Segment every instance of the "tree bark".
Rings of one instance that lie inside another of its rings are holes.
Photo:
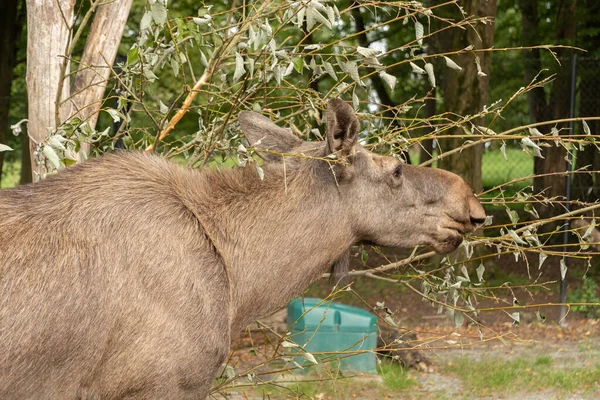
[[[0,5],[0,53],[2,56],[0,62],[0,143],[6,144],[9,130],[9,114],[11,98],[11,91],[13,75],[18,47],[21,42],[20,38],[24,21],[25,11],[24,0],[4,0]],[[0,151],[0,182],[1,182],[5,153]]]
[[[27,0],[28,43],[27,56],[27,82],[29,123],[28,130],[31,139],[30,146],[33,178],[34,182],[44,177],[47,172],[42,164],[36,161],[34,155],[38,150],[38,146],[47,136],[48,130],[54,130],[64,117],[66,109],[61,106],[61,102],[68,97],[70,85],[68,79],[63,79],[63,74],[68,68],[64,69],[63,65],[71,32],[70,28],[73,23],[75,0]],[[61,94],[57,97],[57,88],[62,88]]]
[[[106,86],[131,6],[132,0],[113,1],[98,6],[87,40],[81,63],[73,81],[73,91],[71,88],[68,64],[64,65],[64,60],[74,55],[67,54],[73,27],[75,0],[27,0],[28,16],[28,52],[27,85],[29,105],[29,127],[30,137],[34,139],[29,146],[33,156],[38,149],[38,145],[47,137],[49,131],[53,131],[62,123],[73,117],[88,121],[90,127],[94,128]],[[44,176],[46,172],[43,165],[38,162],[34,156],[31,162],[34,182]]]
[[[468,53],[452,57],[456,63],[464,69],[460,72],[449,68],[443,68],[443,81],[444,107],[445,111],[455,113],[459,115],[472,115],[480,112],[487,103],[491,60],[491,52],[479,53],[481,69],[488,76],[478,76],[474,55]],[[483,145],[476,145],[462,151],[441,159],[441,166],[462,176],[472,187],[476,193],[482,190],[482,178],[481,165]],[[448,39],[440,44],[445,47],[444,51],[463,49],[469,45],[485,48],[493,46],[494,32],[494,24],[479,24],[474,27],[463,30],[454,29]],[[495,17],[497,8],[497,0],[480,1],[474,0],[460,2],[466,13],[478,17]],[[441,152],[451,149],[460,147],[465,141],[464,139],[450,139],[441,143]],[[464,134],[463,130],[459,128],[452,130],[451,134]],[[475,120],[474,124],[483,125],[482,121]]]
[[[72,106],[71,117],[76,117],[88,122],[91,128],[95,128],[107,82],[111,72],[133,0],[122,0],[112,2],[99,6],[95,14],[88,37],[82,59],[72,86],[72,95],[70,102]]]
[[[573,51],[569,49],[556,49],[556,55],[562,61],[556,72],[556,77],[553,82],[548,102],[543,88],[538,88],[528,92],[528,100],[531,118],[535,122],[540,122],[552,119],[568,118],[570,106],[571,58]],[[574,44],[576,37],[576,0],[561,0],[556,3],[556,44]],[[538,1],[520,0],[519,5],[522,15],[523,45],[528,46],[541,43],[537,34],[539,30]],[[561,147],[550,147],[543,150],[544,159],[535,158],[534,165],[534,175],[557,173],[566,171],[566,150]],[[560,174],[546,176],[542,176],[534,178],[534,192],[544,191],[545,197],[565,196],[565,178]],[[542,68],[539,50],[524,52],[525,78],[527,85]],[[541,218],[547,218],[560,211],[545,207],[539,210]],[[551,127],[542,127],[541,130],[547,134]],[[568,134],[568,130],[564,129],[563,133]],[[566,128],[566,124],[557,128]]]

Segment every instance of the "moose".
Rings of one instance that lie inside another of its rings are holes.
[[[84,162],[36,184],[0,190],[0,399],[204,399],[228,354],[231,339],[249,323],[286,302],[324,274],[358,242],[365,241],[384,246],[408,247],[423,244],[444,255],[458,248],[464,235],[484,224],[485,212],[465,180],[447,171],[408,165],[388,156],[375,155],[356,142],[361,128],[353,108],[338,98],[328,102],[326,141],[305,142],[261,114],[242,110],[237,118],[249,143],[263,159],[263,176],[255,167],[186,169],[155,155],[122,151]]]

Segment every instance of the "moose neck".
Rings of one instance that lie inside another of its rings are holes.
[[[319,168],[328,167],[316,161],[304,163],[302,170],[284,172],[281,166],[264,166],[264,180],[260,179],[255,169],[251,167],[229,171],[209,172],[205,175],[202,200],[198,214],[203,226],[223,260],[230,280],[230,324],[233,331],[241,330],[248,323],[272,310],[294,296],[302,293],[310,283],[317,279],[356,241],[338,189]]]

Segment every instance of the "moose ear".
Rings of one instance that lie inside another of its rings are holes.
[[[254,112],[244,111],[240,111],[238,118],[241,128],[251,146],[258,150],[272,151],[278,153],[292,153],[295,148],[303,144],[302,140],[292,134],[287,130],[278,126],[265,116]],[[283,159],[279,155],[258,151],[260,157],[269,162],[279,162]]]
[[[359,122],[352,107],[340,99],[333,99],[328,103],[327,112],[327,148],[328,154],[335,153],[339,153],[342,159],[351,154],[352,150],[358,139],[360,126]]]

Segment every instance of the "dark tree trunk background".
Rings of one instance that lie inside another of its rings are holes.
[[[569,118],[570,94],[571,58],[573,51],[569,49],[557,49],[556,54],[562,64],[556,69],[556,77],[552,84],[549,101],[547,101],[543,87],[528,92],[528,98],[530,113],[533,122],[540,122],[553,119]],[[576,37],[576,0],[560,0],[554,4],[556,8],[555,19],[555,44],[574,44]],[[522,15],[523,45],[528,46],[541,43],[538,36],[540,18],[537,0],[520,0],[519,5]],[[534,170],[535,175],[557,173],[566,171],[566,152],[563,147],[545,147],[543,153],[544,159],[535,157]],[[546,176],[534,178],[534,192],[544,191],[546,197],[565,196],[565,177],[561,174]],[[524,51],[525,79],[526,85],[542,70],[540,50]],[[561,212],[559,208],[542,207],[539,211],[542,218],[546,218]],[[543,133],[548,133],[552,127],[548,126],[540,129]],[[559,129],[568,127],[566,125],[556,126]],[[566,128],[561,133],[569,134]]]
[[[23,0],[3,0],[0,4],[0,143],[6,144],[9,130],[9,114],[13,73],[16,62],[17,51],[25,18],[25,5]],[[1,180],[5,154],[4,152],[0,152],[0,182]]]
[[[482,77],[478,76],[474,56],[468,53],[452,56],[453,60],[464,69],[460,72],[446,67],[442,70],[444,105],[444,111],[464,115],[472,115],[480,112],[487,103],[491,62],[491,52],[486,52],[478,53],[482,70],[488,76]],[[483,145],[480,144],[443,158],[440,163],[443,168],[454,172],[462,176],[471,186],[475,192],[480,192],[482,188],[482,174],[481,165]],[[489,24],[478,23],[472,28],[464,30],[454,29],[441,40],[442,52],[462,49],[470,45],[480,48],[488,48],[493,46],[494,36],[494,24]],[[480,1],[476,0],[468,0],[460,2],[466,13],[477,17],[495,17],[497,9],[497,0]],[[441,141],[440,146],[441,152],[460,147],[466,140],[462,138]],[[461,135],[465,132],[459,127],[449,133]],[[478,125],[484,125],[484,121],[473,121]],[[460,15],[457,10],[455,18],[460,19]]]

